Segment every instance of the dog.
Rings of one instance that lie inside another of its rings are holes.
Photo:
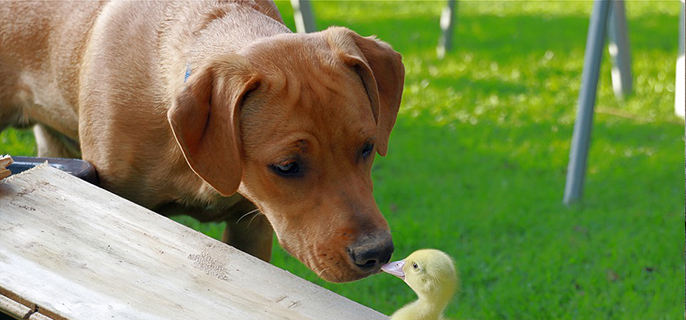
[[[363,37],[341,26],[310,34],[291,34],[273,2],[244,0],[226,1],[200,1],[8,2],[0,6],[0,128],[33,126],[39,156],[84,158],[96,167],[102,187],[164,215],[187,214],[201,221],[227,221],[223,241],[268,262],[270,258],[274,231],[281,246],[325,280],[333,282],[353,281],[377,272],[390,258],[393,248],[389,227],[372,196],[371,166],[376,154],[385,155],[401,100],[404,78],[401,55],[375,37]]]

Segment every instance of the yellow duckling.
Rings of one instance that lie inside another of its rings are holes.
[[[394,312],[390,320],[444,320],[443,313],[457,289],[458,283],[458,278],[455,266],[451,258],[443,252],[435,249],[422,249],[414,252],[403,260],[389,263],[381,267],[383,271],[403,279],[417,295],[419,299]]]

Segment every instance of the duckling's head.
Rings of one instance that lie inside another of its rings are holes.
[[[424,298],[434,301],[445,301],[450,300],[456,290],[458,283],[457,273],[453,261],[448,255],[441,251],[434,249],[422,249],[414,252],[407,257],[405,259],[387,264],[382,267],[383,271],[396,276],[404,280],[415,292],[419,298]]]

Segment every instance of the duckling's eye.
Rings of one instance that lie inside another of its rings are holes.
[[[415,262],[413,262],[412,266],[414,270],[418,270],[419,268],[418,264]]]

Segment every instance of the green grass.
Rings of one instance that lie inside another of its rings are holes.
[[[451,317],[461,319],[682,319],[684,312],[684,122],[672,115],[679,1],[628,1],[627,9],[633,65],[634,93],[624,101],[616,101],[611,89],[609,56],[604,56],[583,202],[568,208],[561,203],[582,67],[591,1],[526,2],[460,1],[454,38],[456,47],[442,62],[435,59],[435,47],[438,37],[437,21],[443,2],[397,2],[323,1],[314,3],[318,26],[344,25],[364,35],[375,34],[403,54],[407,73],[403,102],[387,158],[377,158],[373,172],[376,200],[390,222],[397,250],[393,258],[401,258],[418,248],[430,247],[442,249],[455,258],[462,278],[461,290],[447,311]],[[326,284],[276,245],[273,264],[387,314],[414,298],[413,293],[400,281],[385,274],[346,284]],[[0,135],[0,153],[31,154],[35,150],[28,132],[8,130]],[[198,224],[189,219],[178,219],[218,239],[222,225]],[[289,2],[278,2],[288,26],[293,26]]]

